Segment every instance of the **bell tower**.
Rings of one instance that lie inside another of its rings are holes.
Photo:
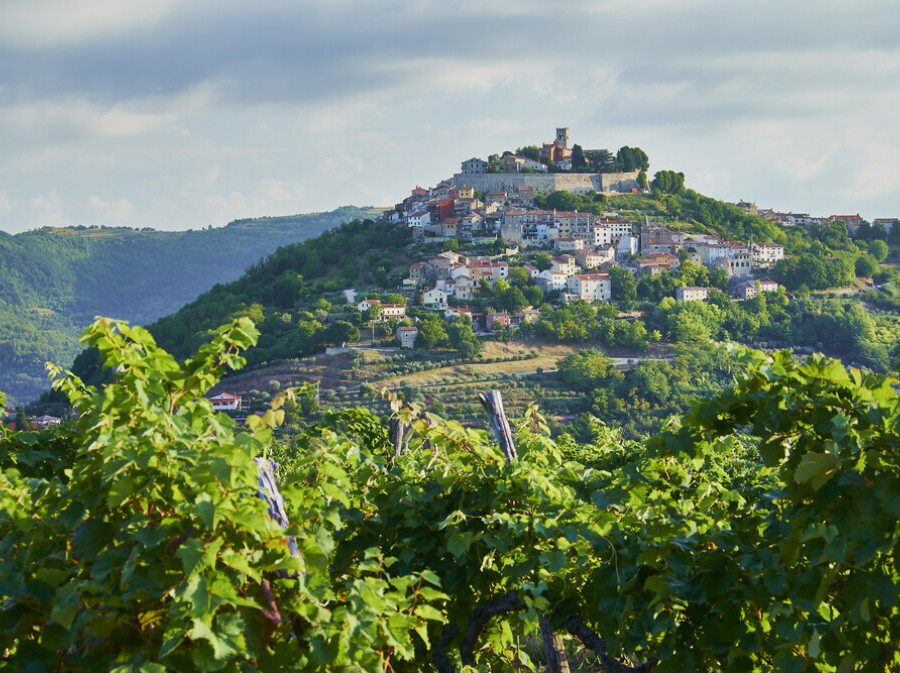
[[[558,127],[556,130],[556,140],[560,146],[564,148],[568,148],[569,138],[569,132],[567,127]]]

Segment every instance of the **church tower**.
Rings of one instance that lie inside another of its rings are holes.
[[[556,130],[556,140],[560,146],[564,148],[568,148],[569,138],[569,132],[567,127],[558,127]]]

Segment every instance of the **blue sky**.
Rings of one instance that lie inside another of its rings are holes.
[[[230,0],[4,0],[0,28],[0,229],[12,233],[44,225],[92,224],[181,229],[223,225],[234,218],[329,210],[342,205],[392,205],[418,183],[426,186],[452,174],[463,159],[551,140],[556,126],[569,126],[571,139],[587,147],[641,146],[650,156],[652,170],[684,170],[689,187],[724,200],[750,199],[765,207],[823,215],[860,212],[864,217],[900,217],[900,15],[893,0],[831,1],[589,0],[509,0],[438,2],[423,0],[236,1]]]

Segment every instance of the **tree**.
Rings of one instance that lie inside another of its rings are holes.
[[[538,154],[539,148],[535,145],[521,147],[516,150],[516,155],[528,158],[538,162],[539,158]]]
[[[418,327],[418,333],[414,344],[416,349],[429,349],[440,348],[446,346],[448,342],[448,336],[441,321],[437,318],[433,317],[429,317],[422,321]]]
[[[641,170],[638,175],[637,181],[639,189],[644,190],[648,190],[648,185],[647,174],[645,170]]]
[[[576,172],[584,172],[588,166],[587,161],[582,146],[579,144],[574,144],[572,150],[572,169]]]
[[[286,401],[284,405],[285,414],[284,421],[285,425],[299,425],[305,417],[318,412],[319,406],[315,386],[309,383],[303,383],[293,391],[293,398]]]
[[[324,345],[331,345],[333,346],[342,345],[348,342],[358,341],[360,337],[359,329],[347,321],[339,320],[329,324],[322,334],[322,341]]]
[[[879,268],[878,262],[874,256],[868,253],[860,254],[855,263],[855,272],[857,276],[870,278],[878,272]]]
[[[509,267],[508,280],[511,285],[519,287],[524,287],[528,285],[530,281],[530,278],[527,270],[520,266]]]
[[[612,380],[617,382],[623,379],[621,372],[615,368],[614,364],[610,358],[592,348],[588,348],[567,356],[558,362],[557,366],[564,381],[577,388],[584,390],[590,390],[605,385],[607,381]]]
[[[656,172],[656,173],[650,185],[654,190],[657,190],[664,194],[681,194],[685,192],[684,181],[684,173],[666,170]]]
[[[538,270],[543,271],[552,268],[552,262],[549,253],[542,252],[536,254],[534,260],[534,265]]]
[[[639,170],[646,171],[649,167],[649,161],[648,157],[644,151],[637,147],[633,148],[624,146],[618,150],[616,157],[616,163],[619,171],[628,172]]]
[[[883,240],[875,239],[870,242],[868,247],[868,251],[875,259],[879,263],[883,261],[887,257],[888,251],[888,246]]]
[[[474,334],[470,320],[464,317],[459,317],[448,324],[446,330],[450,347],[458,351],[465,356],[470,356],[478,353],[481,349],[481,343]]]
[[[609,273],[612,297],[614,301],[628,304],[634,301],[637,296],[637,283],[631,273],[626,269],[619,267],[612,267]]]
[[[610,173],[617,171],[616,158],[612,153],[607,150],[600,150],[585,153],[586,158],[593,170],[599,173]]]

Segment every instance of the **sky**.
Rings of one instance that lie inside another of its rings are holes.
[[[0,0],[0,230],[12,233],[43,226],[104,225],[179,230],[223,225],[232,219],[330,210],[343,205],[393,206],[417,185],[430,186],[458,171],[461,160],[553,140],[557,126],[569,127],[571,141],[587,148],[641,147],[650,156],[650,170],[683,170],[688,187],[725,201],[749,200],[780,211],[900,218],[900,13],[895,0],[715,0],[454,0],[256,0]]]

